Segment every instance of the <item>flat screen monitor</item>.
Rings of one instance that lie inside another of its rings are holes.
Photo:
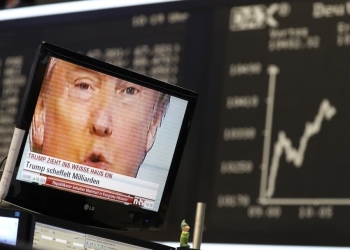
[[[161,228],[167,210],[194,109],[197,97],[196,93],[85,56],[44,42],[38,49],[20,109],[14,134],[0,187],[0,198],[5,196],[9,185],[9,190],[6,200],[11,203],[37,212],[94,226],[113,228]]]
[[[18,233],[19,218],[8,217],[0,216],[0,242],[4,244],[15,245],[16,245]]]
[[[5,209],[0,209],[0,243],[13,246],[17,246],[21,243],[26,242],[27,231],[30,229],[30,225],[26,222],[28,217],[26,212],[21,211],[17,210]]]
[[[33,250],[45,250],[49,249],[56,250],[63,250],[67,249],[78,250],[153,250],[174,250],[175,248],[156,243],[133,238],[115,233],[105,231],[105,230],[83,226],[78,224],[47,217],[45,216],[34,216],[33,226],[29,244],[32,246]]]

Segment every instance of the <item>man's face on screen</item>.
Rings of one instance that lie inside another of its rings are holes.
[[[51,71],[51,75],[49,79],[46,92],[37,105],[35,116],[42,114],[43,130],[42,149],[41,153],[51,156],[101,169],[110,171],[134,177],[146,154],[153,144],[157,128],[160,122],[157,118],[155,107],[158,95],[156,91],[69,63],[57,60]]]

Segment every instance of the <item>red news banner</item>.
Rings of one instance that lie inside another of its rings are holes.
[[[34,182],[44,185],[49,186],[68,191],[98,198],[142,207],[152,209],[154,204],[159,185],[157,184],[110,172],[63,160],[31,152],[29,152],[26,160],[22,163],[23,167],[22,180]]]

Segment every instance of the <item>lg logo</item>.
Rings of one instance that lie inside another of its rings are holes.
[[[84,210],[94,211],[95,209],[95,207],[88,205],[90,204],[85,204],[84,206]]]
[[[289,15],[291,11],[291,7],[289,3],[285,2],[280,3],[274,3],[267,7],[267,6],[261,4],[259,5],[244,6],[238,7],[234,7],[231,9],[230,18],[229,29],[232,31],[238,31],[259,29],[263,29],[266,25],[272,28],[276,28],[279,24],[275,18],[275,14],[281,17],[285,17]]]

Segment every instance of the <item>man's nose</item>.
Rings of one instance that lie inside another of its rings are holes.
[[[96,111],[94,117],[92,117],[93,120],[92,125],[89,132],[95,134],[99,136],[106,137],[111,135],[113,131],[112,130],[112,117],[110,113],[111,112],[101,110],[97,110],[99,111]]]

